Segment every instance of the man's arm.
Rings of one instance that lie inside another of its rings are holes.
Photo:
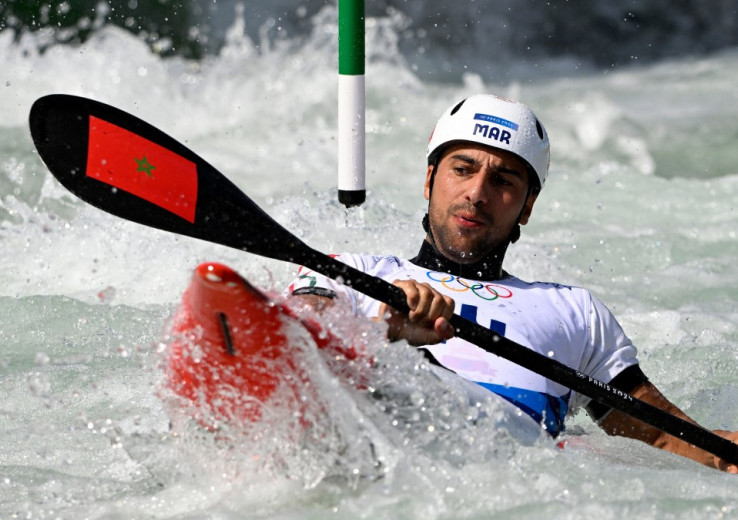
[[[301,305],[304,305],[309,307],[319,314],[323,313],[329,308],[335,305],[336,298],[328,296],[315,294],[293,294],[293,298]]]
[[[705,465],[731,473],[738,473],[738,467],[725,461],[686,442],[635,419],[620,411],[612,410],[598,424],[610,435],[617,435],[640,440],[658,448],[689,458]],[[692,423],[697,424],[671,402],[650,382],[646,381],[634,389],[631,393],[634,397]],[[738,432],[730,432],[716,429],[715,433],[734,442],[738,443]]]
[[[407,340],[409,344],[418,346],[438,343],[453,337],[454,331],[449,321],[453,314],[455,302],[452,298],[441,294],[427,284],[417,282],[413,280],[398,280],[393,283],[405,292],[408,307],[412,310],[407,314],[400,312],[385,304],[381,305],[376,320],[383,319],[388,323],[388,329],[387,336],[390,341]],[[293,294],[301,304],[311,306],[316,312],[321,313],[336,303],[341,297],[332,298],[316,294]]]

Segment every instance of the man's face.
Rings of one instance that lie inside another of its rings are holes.
[[[449,147],[443,154],[436,173],[431,197],[430,183],[433,167],[428,167],[425,188],[425,198],[430,200],[429,215],[431,229],[437,247],[444,256],[459,263],[470,264],[480,260],[497,247],[508,243],[510,235],[519,217],[522,225],[528,222],[536,197],[534,193],[526,200],[528,189],[528,172],[524,162],[512,153],[472,143],[464,143]]]

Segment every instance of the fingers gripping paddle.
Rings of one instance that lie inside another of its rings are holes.
[[[131,115],[110,106],[89,99],[65,95],[50,95],[35,101],[30,114],[31,135],[40,155],[52,173],[66,188],[85,201],[105,211],[134,222],[242,250],[262,256],[305,265],[329,277],[337,279],[370,297],[406,312],[408,308],[402,291],[389,283],[361,272],[309,247],[275,221],[213,167],[184,146],[159,130]],[[596,380],[557,361],[537,353],[475,323],[454,315],[451,321],[458,336],[484,349],[699,447],[729,462],[738,464],[738,445],[699,426],[685,421]]]

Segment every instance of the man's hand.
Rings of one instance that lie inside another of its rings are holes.
[[[730,473],[734,474],[738,474],[738,466],[735,465],[713,455],[713,461],[712,465],[717,469]],[[715,430],[712,432],[731,441],[738,444],[738,432],[734,432],[721,430]]]
[[[404,290],[410,312],[406,315],[385,304],[380,305],[378,319],[385,319],[389,326],[388,333],[388,340],[393,341],[403,339],[407,340],[409,344],[418,346],[438,343],[454,336],[454,330],[449,321],[453,314],[455,303],[453,299],[438,292],[428,284],[417,282],[413,280],[397,280],[392,284]]]

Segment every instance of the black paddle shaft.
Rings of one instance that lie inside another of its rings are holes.
[[[58,94],[40,98],[33,105],[30,115],[31,134],[39,154],[53,175],[69,190],[83,200],[111,214],[148,226],[243,250],[258,255],[305,265],[366,295],[404,312],[409,310],[402,290],[385,281],[366,274],[309,247],[275,221],[223,175],[186,147],[156,128],[133,116],[108,105],[85,98]],[[451,322],[458,336],[493,354],[497,355],[703,449],[731,463],[738,464],[738,445],[699,426],[676,417],[552,359],[535,352],[475,323],[454,314]],[[107,143],[109,155],[120,162],[91,159],[101,143]],[[188,177],[177,167],[169,170],[161,165],[171,159],[176,164],[195,166]],[[185,212],[189,203],[181,203],[183,198],[195,204],[192,214]],[[166,187],[150,188],[163,180],[171,183]],[[179,185],[187,187],[187,197],[177,191]]]

